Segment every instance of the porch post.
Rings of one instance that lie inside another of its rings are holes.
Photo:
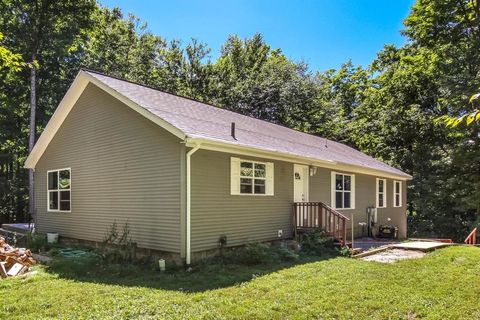
[[[354,224],[353,211],[351,214],[351,246],[353,250],[354,244]]]
[[[296,211],[297,207],[295,202],[294,201],[292,208],[293,212],[293,216],[292,219],[293,221],[294,235],[295,240],[297,237],[297,216]]]

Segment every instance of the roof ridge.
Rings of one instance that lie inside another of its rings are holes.
[[[384,167],[387,167],[403,174],[406,174],[402,170],[395,167],[346,144],[317,135],[305,132],[265,120],[246,115],[239,112],[220,107],[210,103],[200,101],[196,99],[169,92],[168,91],[118,77],[109,75],[98,71],[86,68],[81,68],[82,71],[99,75],[108,78],[138,86],[173,97],[174,98],[186,100],[195,103],[192,107],[201,107],[210,109],[216,112],[221,112],[225,114],[240,117],[244,120],[261,122],[267,125],[290,131],[292,133],[299,134],[305,137],[316,139],[311,143],[316,144],[317,139],[320,146],[316,146],[320,151],[327,152],[333,152],[327,148],[323,149],[321,145],[328,144],[336,145],[338,150],[332,154],[340,153],[339,154],[349,155],[347,151],[341,148],[345,148],[350,151],[363,156],[363,161],[372,161]],[[291,143],[297,143],[302,146],[310,148],[314,146],[307,143],[303,143],[293,139],[284,139]],[[189,115],[186,117],[195,120],[207,121],[219,125],[216,122],[197,118]],[[255,133],[255,131],[248,129],[239,127],[238,129],[251,133]],[[175,116],[175,113],[171,111],[163,109],[162,111]],[[271,138],[278,139],[277,135],[267,135]],[[233,118],[231,122],[240,121],[242,119]],[[228,127],[229,123],[225,123],[224,126]],[[361,163],[360,166],[368,167]]]
[[[185,96],[168,91],[159,88],[133,81],[123,78],[116,76],[110,75],[96,70],[85,68],[81,68],[81,70],[94,73],[111,78],[122,81],[141,86],[150,89],[181,98],[187,99],[195,102],[200,103],[214,107],[218,108],[223,109],[210,103],[201,101],[187,96]]]

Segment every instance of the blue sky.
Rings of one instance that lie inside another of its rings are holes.
[[[367,65],[375,58],[378,51],[386,44],[402,45],[406,40],[399,34],[403,26],[402,21],[408,14],[414,0],[277,0],[225,0],[221,1],[203,0],[156,1],[152,0],[100,0],[101,4],[108,7],[120,7],[125,12],[131,12],[147,23],[150,31],[167,39],[179,39],[186,42],[193,37],[207,44],[212,49],[211,56],[213,60],[218,56],[221,46],[230,34],[236,34],[243,38],[250,37],[257,32],[261,32],[272,48],[280,48],[290,58],[296,61],[302,60],[307,62],[312,70],[324,70],[338,67],[349,59],[355,64]]]

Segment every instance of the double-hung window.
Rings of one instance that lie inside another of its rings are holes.
[[[401,207],[402,205],[402,185],[401,181],[394,181],[394,188],[393,197],[394,207]]]
[[[382,179],[378,178],[376,180],[376,207],[379,208],[386,208],[386,179]]]
[[[71,169],[60,169],[58,170],[51,170],[47,172],[47,179],[48,191],[47,195],[48,203],[48,211],[57,212],[71,212]]]
[[[273,195],[273,163],[247,160],[236,158],[231,158],[231,195]]]
[[[240,194],[265,194],[266,192],[265,186],[266,176],[266,164],[257,162],[245,161],[240,161]]]
[[[332,204],[335,209],[355,209],[355,176],[351,174],[347,174],[332,172]]]

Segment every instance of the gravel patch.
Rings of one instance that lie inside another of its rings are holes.
[[[427,254],[425,252],[414,250],[392,249],[384,251],[374,254],[361,258],[362,260],[369,261],[374,261],[384,263],[393,263],[400,260],[422,258]]]

